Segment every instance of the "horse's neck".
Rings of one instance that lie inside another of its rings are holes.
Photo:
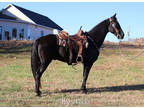
[[[88,32],[88,33],[90,36],[96,43],[99,49],[103,43],[106,36],[108,32],[108,22],[109,21],[105,20],[99,24],[93,28],[93,29]]]

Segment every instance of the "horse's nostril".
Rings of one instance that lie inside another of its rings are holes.
[[[123,33],[122,31],[121,36],[124,37],[124,32]]]

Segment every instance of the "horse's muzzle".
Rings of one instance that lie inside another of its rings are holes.
[[[124,37],[124,33],[122,32],[123,33],[119,34],[116,35],[118,39],[123,39]]]

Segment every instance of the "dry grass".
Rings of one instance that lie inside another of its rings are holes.
[[[43,74],[42,81],[42,93],[43,91],[42,97],[36,97],[34,91],[34,82],[30,66],[30,52],[26,50],[31,48],[28,46],[25,48],[13,50],[9,54],[8,52],[4,53],[0,53],[0,106],[144,106],[144,53],[140,56],[135,58],[136,55],[142,51],[141,49],[137,48],[122,48],[120,49],[116,47],[114,48],[105,48],[101,49],[101,54],[99,58],[92,68],[87,82],[88,94],[82,94],[80,90],[81,85],[82,81],[82,65],[80,64],[74,67],[78,70],[76,70],[64,63],[57,61],[53,61],[49,66],[45,73]],[[0,49],[0,52],[3,52],[3,49]]]

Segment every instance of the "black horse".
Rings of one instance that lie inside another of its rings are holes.
[[[31,65],[33,74],[35,81],[35,89],[38,97],[39,96],[41,95],[40,89],[41,83],[40,84],[40,79],[43,73],[51,62],[53,60],[58,60],[69,63],[69,54],[67,50],[69,48],[59,46],[57,43],[57,35],[49,34],[49,35],[41,37],[35,41],[35,42],[32,49],[31,61]],[[116,14],[115,15],[103,21],[97,25],[89,31],[84,33],[87,38],[88,44],[89,42],[88,48],[83,47],[83,54],[82,52],[83,60],[83,80],[82,84],[81,89],[83,93],[87,93],[86,84],[87,79],[89,74],[89,72],[93,64],[97,59],[99,55],[99,50],[101,47],[108,32],[110,32],[114,34],[119,39],[123,39],[124,37],[124,33],[121,28],[119,22],[117,21]],[[78,46],[73,42],[74,46],[75,45],[72,49],[73,55],[72,61],[75,62],[76,60],[77,55],[78,51]]]

